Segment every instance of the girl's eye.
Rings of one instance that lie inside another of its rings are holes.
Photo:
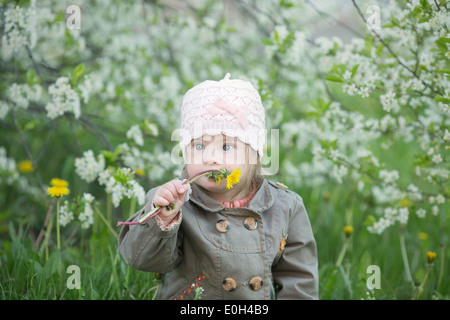
[[[198,143],[194,145],[194,147],[195,149],[200,151],[204,149],[204,146],[202,144]]]
[[[223,144],[223,149],[224,151],[228,151],[232,149],[233,147],[234,146],[225,144],[224,146]]]

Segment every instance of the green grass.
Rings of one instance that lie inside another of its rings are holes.
[[[39,254],[39,248],[35,248],[34,244],[26,234],[26,230],[20,227],[15,229],[10,223],[10,240],[3,240],[1,247],[0,300],[58,300],[63,299],[67,300],[78,299],[92,300],[125,299],[152,299],[155,293],[157,281],[154,274],[136,271],[125,264],[119,256],[117,249],[117,242],[106,229],[98,234],[93,234],[83,241],[76,245],[58,250],[55,242],[49,247],[48,257],[45,253]],[[80,289],[68,289],[67,282],[72,273],[67,273],[67,268],[72,265],[77,265],[80,269]]]

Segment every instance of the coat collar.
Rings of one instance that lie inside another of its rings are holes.
[[[258,213],[260,213],[266,210],[272,206],[274,201],[271,187],[268,181],[265,178],[263,182],[251,200],[248,204],[246,208],[250,209]],[[191,185],[192,189],[192,192],[190,196],[190,200],[197,205],[203,209],[208,212],[217,212],[227,208],[224,205],[207,195],[203,190],[194,183]],[[182,178],[186,178],[183,173]]]

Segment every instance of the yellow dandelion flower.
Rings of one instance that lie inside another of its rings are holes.
[[[424,240],[423,241],[427,240],[428,237],[426,233],[424,232],[420,232],[418,236],[420,240]]]
[[[143,176],[145,173],[146,172],[142,169],[136,169],[135,172],[137,175]]]
[[[18,163],[18,168],[20,172],[25,173],[33,172],[34,171],[32,163],[30,160],[26,160]]]
[[[57,178],[53,178],[50,182],[52,186],[47,189],[48,194],[50,194],[53,198],[54,196],[59,197],[69,194],[70,192],[68,188],[68,182],[65,180]]]
[[[241,170],[238,168],[237,168],[227,177],[226,178],[227,184],[226,188],[229,189],[231,189],[235,184],[239,183],[241,174]]]
[[[68,195],[70,192],[70,191],[67,187],[61,186],[52,186],[54,187],[49,187],[47,190],[48,194],[52,197],[57,196],[55,197],[60,197],[64,195]]]
[[[53,179],[52,179],[50,183],[51,183],[52,186],[57,187],[68,187],[68,182],[62,179],[55,178]]]
[[[412,203],[409,199],[405,198],[404,198],[400,200],[399,199],[400,206],[403,207],[411,207]]]
[[[427,251],[427,259],[429,263],[432,263],[435,259],[437,256],[438,255],[434,252],[429,251],[428,253]]]
[[[343,229],[346,236],[348,237],[352,234],[354,230],[352,226],[345,226]]]

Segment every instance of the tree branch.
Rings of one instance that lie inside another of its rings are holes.
[[[371,30],[376,37],[386,48],[389,52],[396,60],[399,64],[409,72],[417,79],[421,82],[434,93],[438,95],[439,91],[437,91],[422,79],[421,79],[415,71],[410,68],[405,64],[404,64],[398,56],[392,49],[376,31],[372,28]],[[366,19],[362,13],[359,7],[356,3],[355,0],[351,0],[356,9],[358,13],[361,17],[363,21],[367,24],[367,20]]]

